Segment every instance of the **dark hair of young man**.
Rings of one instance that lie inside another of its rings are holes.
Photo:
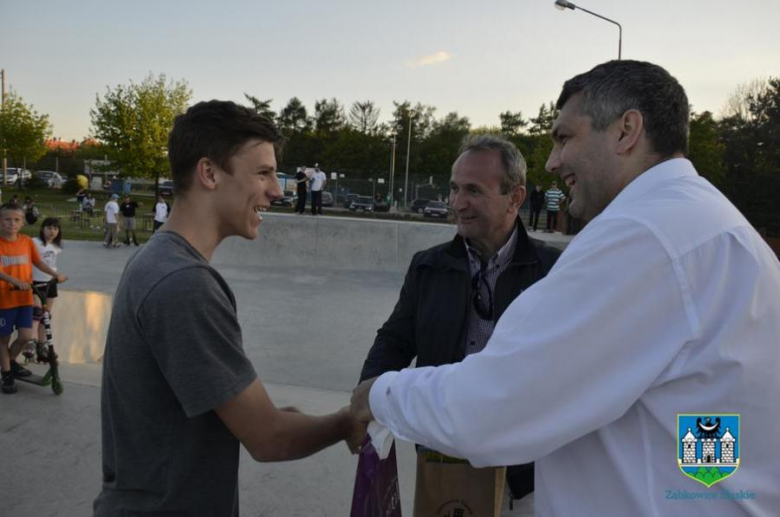
[[[62,237],[62,230],[59,219],[50,217],[44,219],[40,227],[39,234],[39,238],[45,245],[46,241],[44,235],[44,228],[48,226],[55,227],[59,229],[57,236],[51,241],[58,247],[62,247],[61,243]]]
[[[278,149],[282,146],[283,138],[273,122],[268,118],[248,108],[229,101],[212,100],[195,104],[184,113],[176,117],[169,139],[169,160],[173,182],[174,194],[180,195],[186,192],[190,187],[195,166],[201,158],[207,157],[223,170],[230,174],[229,161],[247,141],[256,139],[273,144]]]
[[[583,95],[582,110],[590,117],[593,130],[602,131],[629,110],[637,110],[642,114],[646,132],[655,152],[664,158],[679,153],[687,154],[689,133],[689,104],[685,91],[676,79],[660,66],[646,62],[626,60],[622,61],[610,61],[599,65],[566,81],[556,104],[558,110],[573,96],[579,93]]]

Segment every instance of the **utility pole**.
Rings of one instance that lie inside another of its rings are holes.
[[[408,179],[409,173],[410,151],[411,134],[412,124],[412,119],[414,112],[413,110],[409,110],[408,113],[409,118],[407,146],[406,169],[405,173],[404,192],[404,209],[408,208]]]
[[[5,69],[0,69],[0,79],[2,94],[0,98],[0,112],[4,109],[6,93],[5,84]],[[7,163],[6,150],[7,149],[3,148],[2,167],[2,185],[7,185]]]
[[[390,198],[389,203],[393,207],[395,199],[394,184],[396,149],[396,134],[393,135],[392,145],[391,162],[390,169],[389,188]]]

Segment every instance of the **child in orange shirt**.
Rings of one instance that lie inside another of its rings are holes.
[[[0,206],[0,362],[2,378],[1,388],[3,393],[12,394],[16,392],[15,377],[29,376],[31,372],[14,361],[26,343],[32,339],[32,316],[33,298],[31,289],[33,264],[45,273],[57,278],[58,282],[65,282],[68,278],[58,274],[42,261],[35,245],[29,237],[19,233],[24,223],[24,210],[18,205],[9,203]],[[14,329],[18,330],[18,337],[10,347],[8,346]]]

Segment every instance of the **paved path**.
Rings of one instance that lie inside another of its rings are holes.
[[[349,396],[376,331],[393,309],[403,278],[403,271],[354,271],[330,269],[314,264],[292,268],[278,265],[233,266],[216,265],[236,294],[247,353],[276,405],[292,405],[316,414],[334,411],[348,403]],[[91,514],[91,505],[100,488],[100,428],[99,409],[100,364],[62,365],[65,394],[56,398],[49,389],[20,383],[17,395],[0,397],[0,445],[4,468],[0,469],[0,514],[16,517],[83,517]],[[240,485],[242,516],[348,516],[356,461],[341,444],[308,459],[290,463],[259,464],[242,450]],[[71,278],[63,289],[114,293],[123,266],[135,248],[108,250],[93,242],[68,242],[60,260],[60,269]],[[398,450],[401,491],[404,515],[410,516],[414,481],[414,451],[410,444],[400,442]],[[502,515],[532,516],[532,500],[516,503],[516,510]],[[68,336],[58,330],[55,307],[55,341],[68,340]]]

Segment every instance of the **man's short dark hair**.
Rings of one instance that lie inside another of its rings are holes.
[[[173,182],[173,189],[176,194],[185,193],[191,185],[194,168],[201,158],[207,157],[226,172],[231,173],[229,161],[247,141],[256,139],[273,144],[279,150],[284,139],[271,119],[248,108],[229,101],[212,100],[195,104],[184,113],[176,117],[169,139],[169,160]]]
[[[500,157],[505,174],[501,181],[501,193],[506,194],[519,186],[525,186],[526,182],[526,172],[527,168],[526,163],[521,153],[513,143],[502,137],[497,135],[469,135],[464,138],[459,149],[459,157],[467,152],[476,152],[494,150],[499,152]]]
[[[634,109],[642,114],[647,135],[654,151],[663,157],[669,157],[676,153],[687,154],[689,133],[689,104],[685,91],[676,79],[660,66],[646,62],[626,60],[605,62],[585,73],[577,75],[566,82],[556,104],[557,109],[561,109],[572,96],[579,93],[583,94],[582,107],[584,113],[590,117],[592,126],[596,131],[602,131],[627,111]]]

